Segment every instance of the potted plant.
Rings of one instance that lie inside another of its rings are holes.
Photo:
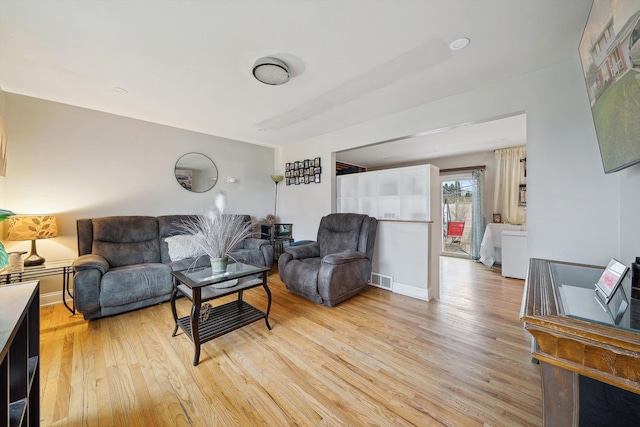
[[[225,272],[230,252],[241,242],[252,235],[252,227],[250,222],[245,221],[243,217],[239,215],[224,214],[226,196],[224,192],[218,192],[215,197],[215,205],[208,211],[199,215],[194,219],[183,223],[183,230],[187,233],[193,235],[194,242],[211,261],[212,272]]]

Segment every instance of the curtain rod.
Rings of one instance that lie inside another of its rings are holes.
[[[459,172],[477,170],[484,170],[486,169],[486,165],[483,165],[479,166],[473,166],[454,168],[444,169],[440,169],[440,173],[448,173]]]

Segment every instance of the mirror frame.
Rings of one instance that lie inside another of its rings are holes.
[[[190,152],[181,156],[176,162],[174,168],[174,175],[179,185],[186,190],[195,193],[203,193],[209,191],[216,185],[218,178],[218,170],[216,165],[211,158],[201,153],[194,152]]]

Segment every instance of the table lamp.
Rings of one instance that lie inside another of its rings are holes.
[[[24,261],[25,267],[42,265],[46,260],[37,254],[36,245],[36,240],[57,237],[58,235],[58,229],[55,216],[51,215],[34,215],[32,216],[16,216],[8,218],[8,226],[7,239],[12,241],[25,240],[31,240],[31,252]]]

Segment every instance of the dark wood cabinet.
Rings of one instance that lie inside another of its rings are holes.
[[[526,328],[534,336],[533,357],[540,362],[543,403],[543,421],[545,426],[640,426],[640,300],[631,297],[631,280],[625,279],[618,294],[607,306],[599,303],[595,291],[595,285],[605,267],[601,267],[538,259],[531,259],[523,299],[521,316]],[[617,316],[622,299],[629,301],[626,311]]]
[[[40,417],[39,404],[40,385],[39,380],[39,336],[40,324],[39,309],[39,281],[0,286],[0,345],[2,349],[1,357],[0,382],[0,405],[1,411],[0,427],[11,426],[38,426]]]

